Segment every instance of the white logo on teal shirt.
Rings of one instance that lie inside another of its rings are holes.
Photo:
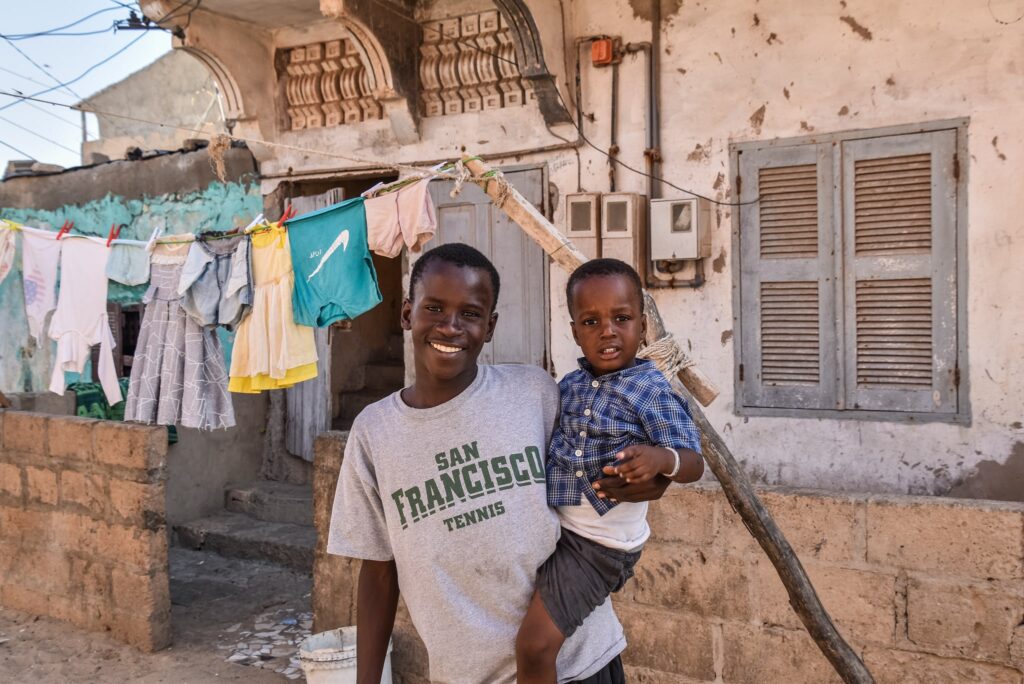
[[[349,240],[349,230],[345,229],[339,234],[332,244],[326,251],[321,258],[319,263],[315,270],[307,277],[307,282],[311,280],[323,267],[327,261],[341,244],[343,251],[347,251],[347,247]]]

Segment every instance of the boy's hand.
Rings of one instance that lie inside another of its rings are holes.
[[[676,456],[669,448],[646,445],[630,445],[615,455],[617,460],[613,465],[614,472],[621,477],[628,483],[641,483],[652,479],[659,474],[668,474],[674,469]]]

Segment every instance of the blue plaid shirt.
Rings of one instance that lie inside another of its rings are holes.
[[[637,359],[634,366],[596,377],[588,361],[580,358],[580,369],[567,374],[560,382],[560,420],[551,441],[547,463],[547,493],[549,506],[580,505],[583,495],[602,516],[616,504],[606,499],[598,498],[590,483],[605,476],[600,469],[615,460],[615,454],[627,446],[638,444],[690,449],[700,454],[700,434],[690,415],[686,401],[672,390],[671,386],[650,360]]]

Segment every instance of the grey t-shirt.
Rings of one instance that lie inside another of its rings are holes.
[[[514,640],[534,589],[537,568],[553,552],[560,530],[556,514],[546,504],[544,457],[558,409],[558,386],[541,368],[515,365],[481,366],[474,382],[456,398],[432,409],[412,409],[396,393],[366,408],[357,418],[350,433],[335,498],[327,550],[333,554],[375,560],[396,560],[401,592],[428,651],[432,682],[514,682],[515,676]],[[607,599],[563,646],[557,662],[560,682],[584,678],[599,670],[626,646],[622,630]]]

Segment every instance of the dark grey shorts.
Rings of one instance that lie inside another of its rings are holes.
[[[537,589],[543,603],[554,623],[566,638],[572,635],[588,615],[612,593],[619,591],[633,574],[633,568],[641,555],[640,551],[629,552],[608,548],[571,532],[563,528],[555,552],[538,568]]]

